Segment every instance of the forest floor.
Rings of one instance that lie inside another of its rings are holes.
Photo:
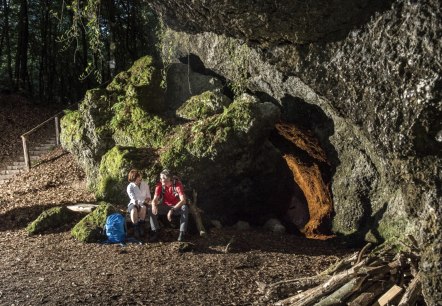
[[[193,234],[187,238],[193,248],[183,253],[177,240],[177,229],[168,228],[163,231],[160,241],[155,243],[129,243],[125,246],[94,243],[90,244],[80,243],[72,238],[69,230],[73,224],[67,224],[61,228],[41,235],[28,236],[24,227],[47,208],[76,203],[90,203],[96,200],[86,188],[84,172],[76,163],[72,155],[57,147],[29,172],[17,176],[0,186],[0,305],[251,305],[268,305],[274,301],[265,300],[259,290],[256,282],[273,283],[282,280],[315,275],[353,251],[345,248],[334,240],[310,240],[295,234],[284,234],[276,235],[258,228],[240,232],[232,228],[212,229],[205,239]],[[11,120],[1,122],[3,135],[0,152],[9,156],[15,151],[21,151],[9,143],[17,135],[26,131]],[[28,105],[33,111],[26,112],[27,116],[34,114],[38,118],[26,119],[31,122],[45,119],[35,106]],[[0,118],[11,118],[11,104],[5,109],[3,102],[0,106]],[[226,246],[235,237],[230,252],[225,252]]]

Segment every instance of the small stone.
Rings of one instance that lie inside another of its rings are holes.
[[[220,221],[218,220],[211,220],[211,223],[215,228],[220,229],[222,228],[222,225]]]
[[[243,231],[251,229],[250,228],[250,226],[248,222],[242,221],[238,221],[235,225],[234,227],[239,231]]]

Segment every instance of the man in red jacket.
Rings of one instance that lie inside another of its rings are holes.
[[[183,241],[187,230],[188,222],[189,208],[187,204],[183,186],[180,181],[176,180],[174,181],[169,170],[165,169],[160,174],[160,182],[158,182],[156,186],[151,208],[148,210],[150,219],[151,227],[153,233],[151,237],[151,241],[154,241],[158,239],[158,234],[159,226],[157,218],[158,214],[163,215],[167,215],[167,219],[171,221],[173,215],[180,215],[180,231],[178,241]]]

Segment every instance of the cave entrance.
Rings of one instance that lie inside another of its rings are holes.
[[[293,192],[286,215],[289,220],[308,238],[325,239],[330,237],[331,222],[331,218],[333,211],[333,202],[330,190],[331,174],[331,168],[326,155],[319,142],[310,131],[302,128],[292,123],[281,122],[275,125],[275,130],[271,138],[272,143],[280,150],[285,161],[293,176]]]

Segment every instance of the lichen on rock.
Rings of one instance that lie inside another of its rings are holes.
[[[84,242],[98,242],[104,238],[102,233],[105,223],[107,216],[118,211],[116,207],[108,203],[104,202],[100,202],[99,206],[93,211],[87,215],[77,223],[71,231],[72,236],[79,241]]]

